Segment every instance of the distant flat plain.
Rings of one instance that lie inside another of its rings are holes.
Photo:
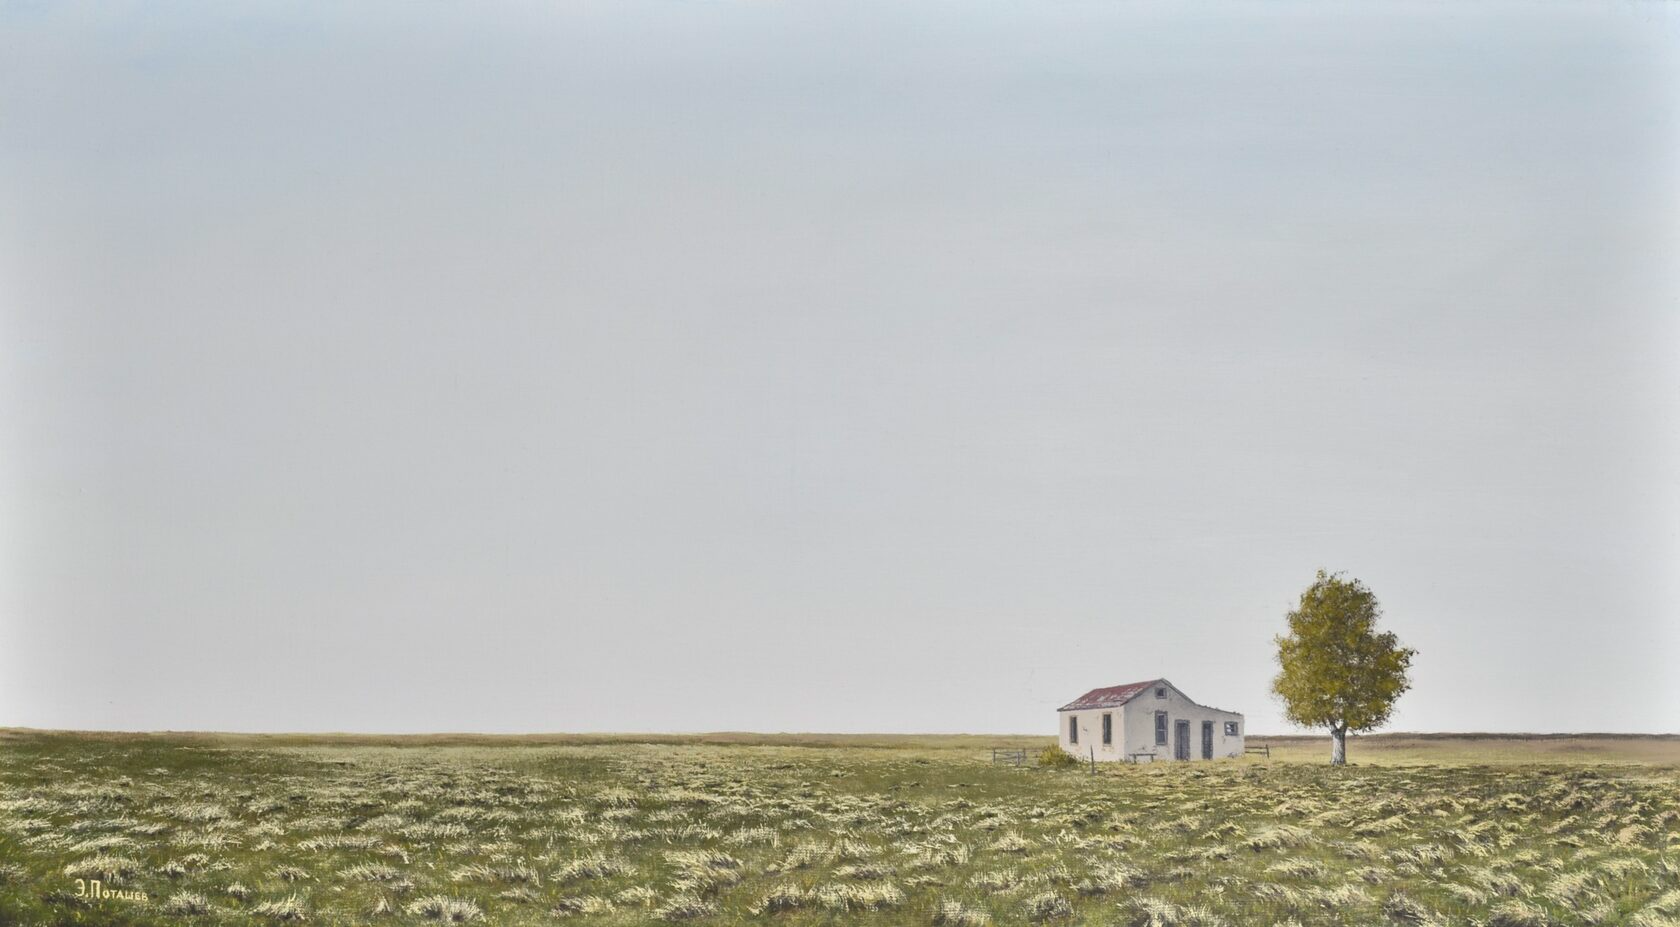
[[[417,734],[158,732],[98,732],[0,728],[0,743],[46,737],[123,742],[157,741],[233,748],[363,746],[604,746],[633,744],[796,747],[989,752],[992,747],[1038,750],[1055,743],[1054,736],[1022,734],[911,734],[707,732],[697,733],[544,733],[522,734],[438,733]],[[1680,766],[1680,734],[1537,733],[1417,733],[1398,732],[1350,736],[1349,761],[1355,764],[1644,764]],[[1268,746],[1274,761],[1324,762],[1330,754],[1330,737],[1316,734],[1250,735],[1245,740],[1250,747]]]

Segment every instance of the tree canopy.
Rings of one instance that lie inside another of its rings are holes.
[[[1287,720],[1304,727],[1330,727],[1334,741],[1332,763],[1344,760],[1344,736],[1347,731],[1373,730],[1387,721],[1399,696],[1410,688],[1408,672],[1415,650],[1401,646],[1394,634],[1376,630],[1382,612],[1374,594],[1362,582],[1319,570],[1315,582],[1302,593],[1298,606],[1287,615],[1288,633],[1276,638],[1280,671],[1271,688],[1283,700]]]

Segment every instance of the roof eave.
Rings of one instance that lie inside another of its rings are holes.
[[[1127,704],[1158,683],[1165,683],[1171,687],[1171,683],[1163,678],[1159,678],[1132,684],[1139,686],[1134,692],[1119,701],[1109,704],[1080,707],[1077,700],[1058,709],[1058,713],[1075,710],[1096,710],[1122,707]]]

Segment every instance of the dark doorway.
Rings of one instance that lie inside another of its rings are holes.
[[[1187,760],[1191,759],[1190,732],[1190,723],[1186,720],[1177,720],[1175,724],[1175,731],[1174,756],[1176,760]]]
[[[1210,760],[1213,758],[1214,738],[1214,723],[1211,721],[1203,721],[1201,730],[1202,738],[1202,758]]]

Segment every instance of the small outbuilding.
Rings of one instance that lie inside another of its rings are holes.
[[[1244,719],[1242,714],[1197,704],[1164,678],[1091,690],[1058,710],[1061,749],[1080,758],[1102,761],[1185,760],[1243,756],[1244,750]]]

